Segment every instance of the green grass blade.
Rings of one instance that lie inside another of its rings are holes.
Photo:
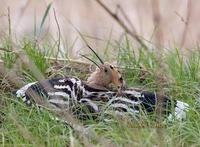
[[[40,27],[40,33],[42,29],[47,17],[49,13],[49,11],[52,5],[52,3],[49,3],[46,9],[41,22]]]

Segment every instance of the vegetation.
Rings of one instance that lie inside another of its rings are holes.
[[[60,47],[61,35],[53,46],[49,43],[40,44],[37,39],[24,39],[15,44],[13,43],[11,26],[9,26],[9,36],[0,41],[1,46],[0,51],[0,146],[112,146],[200,146],[200,98],[199,78],[200,66],[200,48],[193,50],[191,49],[184,52],[178,48],[163,49],[162,66],[162,92],[167,95],[175,99],[186,102],[190,105],[190,109],[187,113],[187,119],[183,121],[176,121],[168,122],[165,120],[160,123],[156,122],[154,116],[147,115],[142,113],[137,117],[125,115],[121,118],[112,113],[100,113],[96,119],[90,117],[86,120],[78,120],[81,127],[94,133],[95,135],[84,136],[85,130],[79,131],[60,121],[52,119],[53,113],[45,109],[40,110],[37,106],[29,107],[15,97],[14,92],[23,85],[30,82],[58,75],[73,75],[85,80],[88,73],[88,66],[84,63],[71,60],[64,56],[61,57],[66,60],[59,60],[57,57],[60,52]],[[105,42],[104,59],[117,61],[117,65],[123,72],[128,87],[134,87],[147,89],[150,91],[158,91],[160,88],[157,81],[160,64],[157,60],[157,48],[148,50],[139,37],[135,38],[140,44],[142,48],[135,48],[129,38],[136,36],[120,19],[117,15],[109,11],[101,2],[97,0],[100,5],[123,27],[130,36],[125,35],[123,41],[111,41]],[[42,33],[44,24],[52,4],[49,4],[46,10],[41,23],[38,36],[38,32],[33,32],[36,38]],[[115,47],[115,56],[110,56],[109,51]],[[54,11],[57,26],[60,34],[59,24]],[[125,17],[124,12],[120,10]]]
[[[96,134],[109,140],[116,145],[123,146],[146,146],[159,145],[161,141],[166,146],[187,146],[191,145],[198,146],[200,143],[199,139],[200,135],[199,86],[199,75],[200,51],[191,52],[183,55],[180,49],[172,49],[164,51],[164,61],[167,78],[165,82],[165,86],[163,90],[165,94],[182,101],[189,103],[191,107],[190,111],[187,114],[187,119],[181,122],[177,121],[171,122],[163,122],[162,124],[158,124],[149,116],[142,114],[138,118],[127,116],[120,118],[113,114],[109,117],[102,113],[96,120],[90,119],[81,121],[84,127],[94,131]],[[52,113],[46,110],[40,110],[36,107],[28,107],[20,101],[13,95],[8,83],[5,89],[5,77],[1,77],[1,96],[0,103],[1,107],[0,112],[0,144],[3,146],[7,146],[11,145],[20,146],[24,145],[29,146],[56,146],[77,145],[82,145],[86,143],[73,131],[73,129],[61,122],[51,119]],[[155,53],[143,50],[144,49],[134,49],[130,41],[125,37],[124,41],[121,45],[117,44],[110,44],[118,48],[118,54],[115,60],[118,61],[118,66],[123,67],[124,77],[129,86],[149,89],[152,91],[157,89],[155,82],[157,63],[155,60]],[[43,52],[42,52],[35,47],[33,42],[30,41],[19,45],[22,46],[20,50],[25,52],[29,58],[45,77],[50,77],[56,70],[50,69],[53,71],[46,73],[54,63],[46,58],[53,55],[46,52],[52,49],[49,49]],[[1,58],[4,62],[7,69],[12,70],[19,57],[13,52],[7,52],[3,51],[1,54]],[[28,66],[21,66],[18,73],[25,83],[36,80],[37,79]],[[81,70],[71,71],[61,68],[56,71],[56,74],[71,74],[78,77],[82,71]],[[88,138],[88,142],[98,146],[102,145],[102,142]],[[161,134],[158,134],[158,129],[161,130]]]

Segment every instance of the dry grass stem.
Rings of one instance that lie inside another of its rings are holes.
[[[56,57],[56,61],[57,63],[57,59],[60,51],[60,46],[61,36],[61,32],[60,28],[56,14],[55,7],[53,10],[54,14],[54,16],[58,30],[58,44],[57,48],[58,46]]]
[[[164,95],[163,91],[164,83],[162,79],[163,79],[164,74],[163,55],[163,37],[161,17],[160,10],[160,4],[159,0],[153,0],[151,4],[152,4],[153,18],[154,26],[156,26],[157,27],[155,31],[156,51],[155,49],[156,55],[156,59],[158,66],[158,68],[156,68],[156,84],[158,88],[157,87],[156,104],[155,110],[156,116],[156,120],[158,124],[161,124],[162,122],[162,111],[164,102],[164,98],[163,95]],[[164,132],[162,128],[156,128],[156,130],[157,136],[160,141],[158,146],[164,146]]]
[[[125,25],[125,23],[117,16],[119,15],[117,15],[110,10],[106,5],[101,2],[101,0],[96,0],[97,3],[111,16],[124,30],[138,42],[143,48],[147,50],[148,48],[145,44],[134,31],[129,29],[129,27]],[[126,13],[123,13],[123,17],[124,15],[126,20],[127,20],[127,18],[125,14]],[[129,18],[128,21],[130,24]]]
[[[192,2],[193,1],[189,0],[187,2],[187,14],[185,22],[184,20],[185,24],[184,22],[185,26],[183,31],[182,40],[181,38],[181,43],[180,47],[182,48],[184,46],[188,32],[188,28],[190,21],[192,9]]]

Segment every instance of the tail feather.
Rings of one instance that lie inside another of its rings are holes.
[[[174,115],[175,119],[179,120],[182,121],[180,120],[185,120],[186,118],[186,113],[189,109],[189,105],[187,103],[180,101],[177,100],[175,106],[174,111]],[[173,118],[173,114],[169,114],[168,119],[169,120],[171,121]]]

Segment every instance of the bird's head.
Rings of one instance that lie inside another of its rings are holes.
[[[97,54],[93,49],[91,49],[95,54],[98,58],[101,63],[102,64],[97,64],[97,63],[86,56],[85,55],[81,55],[85,58],[91,61],[97,66],[96,70],[92,73],[90,75],[87,80],[87,82],[88,84],[93,86],[95,85],[99,87],[103,87],[106,88],[111,84],[115,86],[118,90],[118,91],[120,94],[123,89],[124,91],[125,86],[125,82],[120,71],[115,67],[112,64],[108,63],[104,63],[103,61]]]

